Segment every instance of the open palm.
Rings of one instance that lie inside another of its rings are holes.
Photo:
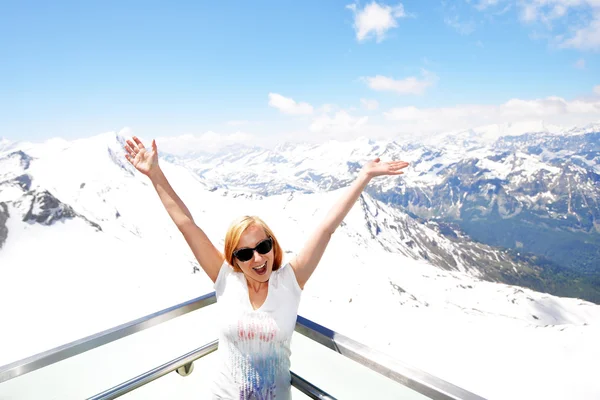
[[[158,150],[154,139],[152,143],[151,149],[147,149],[138,138],[134,136],[133,141],[127,140],[127,145],[124,147],[128,154],[125,154],[126,159],[139,171],[148,176],[152,170],[158,165]]]
[[[372,177],[384,175],[398,175],[403,174],[402,169],[406,168],[410,163],[403,161],[399,161],[381,162],[379,157],[374,160],[366,164],[363,168],[363,172]]]

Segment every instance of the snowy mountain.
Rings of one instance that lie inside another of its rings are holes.
[[[163,170],[200,225],[220,248],[229,222],[238,215],[259,214],[274,229],[288,256],[299,250],[307,236],[332,205],[364,160],[380,155],[391,158],[399,151],[414,163],[403,178],[373,180],[371,192],[363,194],[332,239],[326,253],[303,294],[300,313],[305,316],[487,398],[564,398],[568,393],[544,384],[549,379],[561,380],[566,388],[581,387],[582,399],[600,397],[592,367],[600,355],[596,344],[600,326],[600,306],[580,299],[562,298],[498,282],[521,279],[543,285],[546,273],[532,259],[470,239],[455,221],[419,217],[417,211],[428,207],[412,200],[405,206],[379,200],[393,192],[407,196],[411,189],[425,203],[429,193],[424,181],[447,182],[460,157],[441,151],[439,156],[422,146],[361,140],[345,143],[330,142],[320,145],[286,145],[272,150],[252,148],[235,154],[195,155],[193,160],[165,155],[160,161]],[[0,332],[0,365],[54,347],[211,291],[213,285],[203,273],[195,273],[196,261],[160,203],[148,179],[135,171],[124,158],[124,137],[111,133],[71,142],[55,140],[39,144],[20,144],[0,154],[0,303],[15,305],[3,311],[3,324],[19,328]],[[419,174],[442,159],[441,175]],[[552,363],[547,360],[548,347],[552,347]],[[35,327],[48,327],[42,336]]]
[[[0,152],[2,152],[9,149],[13,143],[7,139],[3,138],[0,137]]]
[[[285,144],[273,149],[251,148],[226,150],[216,154],[196,154],[191,157],[169,157],[171,161],[189,167],[213,190],[227,190],[266,196],[292,192],[315,193],[337,189],[348,184],[365,161],[379,156],[383,159],[401,159],[412,163],[404,177],[381,179],[371,185],[367,191],[376,199],[396,207],[411,215],[442,226],[440,232],[452,241],[461,236],[461,244],[473,241],[493,247],[499,252],[509,251],[510,264],[520,271],[534,269],[536,278],[532,281],[530,274],[519,276],[481,272],[490,279],[521,285],[555,294],[579,297],[600,302],[600,159],[600,124],[568,129],[538,123],[491,126],[439,135],[428,140],[429,145],[416,142],[373,141],[364,138],[347,142],[330,141],[322,144]],[[474,264],[481,265],[481,260],[497,259],[483,254]],[[517,267],[524,262],[529,266],[525,269]],[[525,129],[539,129],[529,133]]]
[[[413,165],[416,173],[414,179],[406,178],[405,185],[389,190],[380,190],[374,194],[378,199],[400,205],[404,209],[424,218],[454,222],[473,239],[490,245],[503,247],[542,258],[542,262],[565,276],[570,274],[575,279],[585,278],[600,288],[600,201],[600,125],[593,130],[571,131],[564,135],[532,133],[515,136],[506,136],[487,146],[460,147],[463,154],[449,146],[433,148],[423,146],[412,149]],[[586,291],[584,297],[599,302],[598,290]],[[584,295],[570,289],[565,294],[579,296]]]

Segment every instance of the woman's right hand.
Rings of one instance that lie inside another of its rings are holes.
[[[151,149],[146,149],[142,143],[137,137],[133,136],[133,143],[131,140],[127,140],[127,145],[124,147],[128,154],[125,154],[126,159],[139,171],[145,175],[150,176],[150,174],[158,169],[158,152],[155,140],[152,140],[152,145]]]

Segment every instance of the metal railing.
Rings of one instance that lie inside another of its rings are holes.
[[[193,362],[217,350],[218,346],[218,341],[216,340],[203,346],[184,355],[120,384],[101,393],[94,395],[86,400],[111,400],[115,399],[171,372],[176,371],[182,375],[187,376],[193,371]],[[304,379],[291,371],[292,385],[297,389],[312,399],[331,400],[337,400],[324,391]]]
[[[218,344],[216,340],[175,359],[114,387],[91,397],[87,400],[112,400],[138,388],[184,366],[189,365],[194,361],[217,350]]]
[[[291,370],[292,381],[292,385],[301,392],[308,396],[312,399],[325,400],[336,400],[335,398],[313,384],[302,378],[293,372]]]
[[[216,302],[216,298],[213,292],[140,318],[66,344],[15,362],[0,367],[0,383],[58,362],[85,352],[149,328],[190,312],[207,306]]]
[[[298,316],[295,331],[327,347],[332,350],[432,399],[439,400],[484,400],[479,396],[420,370],[404,364],[384,354],[303,317]],[[215,303],[217,298],[213,292],[138,319],[38,354],[10,364],[0,367],[0,383],[9,380],[93,349],[151,327],[179,316]],[[193,361],[215,351],[218,345],[216,340],[197,349],[90,398],[94,400],[104,400],[113,399],[133,390],[173,371],[186,367],[185,375],[190,372]],[[314,399],[335,399],[297,375],[292,373],[292,383],[296,388]]]

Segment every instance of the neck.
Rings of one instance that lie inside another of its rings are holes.
[[[251,279],[247,279],[247,284],[249,288],[250,289],[251,289],[255,292],[259,292],[261,288],[262,288],[266,285],[268,285],[268,281],[266,282],[260,282],[250,278]]]

